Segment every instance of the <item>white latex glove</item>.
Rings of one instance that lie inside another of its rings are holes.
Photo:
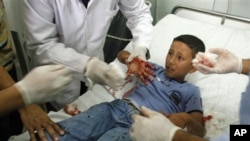
[[[45,65],[47,66],[42,66],[35,68],[30,72],[21,80],[14,85],[20,92],[25,103],[26,104],[47,102],[53,100],[54,97],[65,89],[66,89],[67,84],[69,84],[72,79],[71,73],[70,70],[65,67],[61,65]]]
[[[91,58],[86,65],[85,70],[85,75],[89,78],[89,82],[88,86],[91,88],[94,84],[92,83],[95,83],[103,85],[107,85],[111,87],[113,89],[115,89],[123,84],[125,79],[125,74],[119,66],[113,62],[109,64],[106,63],[94,57],[95,58]]]
[[[181,129],[181,128],[174,125],[170,120],[160,113],[153,111],[145,107],[142,107],[142,112],[145,116],[145,117],[138,115],[134,115],[134,122],[130,130],[130,135],[132,140],[135,141],[172,141],[174,135],[177,130]]]
[[[198,70],[203,73],[207,74],[216,73],[222,74],[227,73],[233,73],[233,72],[237,73],[241,73],[242,69],[242,60],[243,59],[239,58],[232,53],[225,49],[221,48],[214,48],[209,50],[210,52],[217,56],[216,58],[211,55],[203,53],[199,53],[197,54],[195,59],[193,59],[193,66]]]
[[[130,56],[129,56],[127,61],[130,62],[136,57],[138,57],[143,60],[146,61],[146,57],[147,49],[146,47],[134,47],[132,51],[131,52]]]

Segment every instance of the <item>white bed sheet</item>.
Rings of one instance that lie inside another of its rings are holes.
[[[202,39],[206,46],[206,52],[210,48],[216,47],[220,47],[225,48],[229,50],[238,56],[244,58],[250,58],[250,31],[246,30],[236,29],[219,25],[215,25],[198,21],[191,20],[179,17],[171,14],[166,16],[161,20],[157,24],[154,29],[154,36],[152,44],[150,51],[152,55],[151,61],[156,62],[164,66],[164,59],[167,52],[174,37],[175,37],[181,34],[192,34]],[[243,93],[248,82],[248,77],[244,75],[234,73],[221,75],[218,74],[204,75],[198,72],[194,72],[196,73],[191,74],[186,77],[186,80],[200,87],[203,102],[204,114],[205,116],[212,115],[213,119],[206,123],[207,135],[208,138],[218,135],[222,132],[229,132],[229,124],[235,124],[239,123],[239,119],[238,115],[240,98],[242,91]]]
[[[153,41],[150,50],[151,56],[150,61],[158,63],[160,65],[164,66],[165,62],[165,56],[172,42],[173,38],[181,34],[192,34],[203,40],[206,46],[206,50],[213,47],[220,47],[228,49],[237,55],[244,58],[250,58],[250,31],[230,28],[197,21],[195,21],[179,17],[175,15],[169,14],[159,21],[154,28],[154,32]],[[213,137],[220,133],[229,131],[229,124],[237,124],[239,121],[238,117],[239,105],[241,94],[244,91],[248,81],[248,77],[240,74],[233,74],[217,75],[219,74],[204,75],[196,71],[195,73],[188,75],[186,79],[195,85],[200,87],[202,97],[205,116],[211,115],[213,119],[206,123],[207,133],[206,137]],[[73,103],[77,104],[79,109],[83,111],[87,109],[91,106],[106,101],[110,101],[115,98],[107,91],[107,89],[99,85],[95,85],[93,89],[87,92],[74,102]],[[49,115],[55,122],[71,117],[61,110],[58,112],[50,112]],[[119,98],[132,87],[134,82],[127,85],[123,88],[115,92],[115,96]],[[21,135],[16,138],[12,138],[12,140],[24,140],[28,138]],[[131,50],[131,43],[126,48],[127,50]],[[120,65],[125,69],[125,67],[116,60],[115,61]]]
[[[198,21],[191,20],[179,17],[175,15],[167,15],[155,26],[154,31],[154,37],[150,51],[152,55],[151,61],[159,63],[164,66],[164,59],[167,52],[171,43],[173,38],[181,34],[192,34],[202,39],[206,46],[207,52],[209,48],[218,47],[226,48],[235,54],[240,57],[246,58],[250,58],[250,31],[225,27],[221,25],[215,25]],[[229,132],[229,124],[237,124],[239,121],[238,115],[240,98],[242,91],[243,93],[248,82],[248,77],[244,75],[237,74],[233,74],[217,75],[219,74],[204,75],[198,72],[194,72],[196,73],[191,74],[186,77],[187,81],[188,81],[200,87],[203,102],[204,112],[204,116],[212,115],[213,119],[206,123],[207,133],[207,137],[212,137],[217,135],[223,132]]]

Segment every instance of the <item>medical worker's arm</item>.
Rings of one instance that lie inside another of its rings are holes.
[[[58,124],[51,120],[47,113],[45,112],[44,111],[39,105],[32,104],[20,109],[19,108],[20,115],[25,128],[26,128],[29,133],[31,140],[32,141],[36,141],[36,137],[35,132],[37,132],[38,137],[43,141],[47,140],[46,139],[45,132],[43,131],[47,131],[51,137],[55,140],[58,140],[57,136],[59,135],[63,135],[64,133],[64,132],[60,127]]]
[[[56,1],[44,0],[23,0],[23,11],[24,29],[26,34],[27,42],[27,49],[31,51],[32,50],[39,50],[32,53],[38,57],[37,61],[41,64],[45,64],[52,63],[61,64],[68,67],[72,70],[83,76],[84,66],[89,58],[89,56],[79,53],[71,47],[66,46],[64,43],[60,42],[60,37],[58,31],[57,26],[55,22],[54,11],[52,4]]]
[[[70,83],[71,77],[70,71],[63,66],[59,65],[46,65],[48,66],[44,66],[38,67],[34,69],[26,75],[23,79],[16,83],[15,83],[5,70],[1,67],[0,69],[1,73],[1,87],[0,85],[1,91],[1,95],[3,102],[5,106],[1,106],[0,110],[1,109],[5,109],[6,111],[15,109],[20,107],[26,105],[33,103],[43,103],[52,100],[54,96],[55,96],[65,89],[65,86]],[[10,99],[13,98],[15,99],[9,100],[13,102],[5,102]]]
[[[130,52],[126,51],[127,50],[123,50],[118,53],[117,57],[120,62],[127,65],[128,67],[127,73],[126,74],[128,79],[131,75],[135,75],[139,77],[141,81],[145,84],[147,84],[147,81],[151,81],[153,79],[150,77],[154,77],[155,75],[153,71],[154,70],[154,66],[145,61],[140,59],[141,58],[135,58],[130,62],[129,63],[128,59],[130,55]]]
[[[217,56],[215,58],[213,55],[206,53],[198,53],[193,61],[193,66],[197,68],[200,72],[207,74],[214,73],[218,73],[222,74],[227,73],[237,73],[248,74],[248,73],[250,69],[250,59],[243,59],[239,57],[238,57],[229,51],[225,49],[221,48],[213,48],[208,51],[213,54]]]
[[[73,70],[80,80],[84,80],[84,76],[87,75],[87,76],[91,82],[96,83],[103,85],[107,85],[113,88],[120,84],[124,78],[118,73],[114,69],[113,65],[108,64],[98,59],[94,59],[87,55],[76,51],[73,46],[68,46],[60,41],[59,37],[60,38],[54,16],[54,11],[53,6],[51,6],[54,1],[45,0],[23,0],[23,13],[25,29],[27,34],[27,47],[30,51],[33,50],[39,50],[34,53],[38,59],[39,64],[43,64],[52,63],[61,64],[66,66]]]
[[[127,23],[126,23],[131,32],[133,36],[132,45],[133,51],[132,49],[131,54],[128,60],[129,62],[133,60],[133,58],[138,57],[143,60],[145,61],[149,56],[147,58],[147,52],[150,47],[152,40],[153,25],[152,24],[153,19],[151,14],[150,7],[146,5],[144,0],[121,0],[119,3],[120,9],[123,14],[127,19]]]
[[[121,69],[119,65],[114,62],[112,62],[109,64],[106,63],[102,61],[97,58],[93,57],[94,58],[90,58],[85,67],[84,72],[88,79],[89,80],[87,84],[90,87],[92,87],[94,82],[102,85],[107,85],[114,89],[115,89],[121,86],[125,81],[125,72]]]
[[[13,86],[15,84],[14,80],[13,80],[5,69],[1,66],[0,67],[0,102],[0,117],[6,114],[11,111],[16,109],[25,105],[25,104],[20,93],[17,88]]]
[[[47,66],[42,66],[35,68],[25,76],[22,80],[18,82],[14,85],[21,93],[23,99],[26,105],[33,103],[42,103],[47,102],[53,100],[54,97],[61,92],[66,89],[67,86],[70,82],[72,80],[71,71],[65,67],[61,65],[45,65]]]

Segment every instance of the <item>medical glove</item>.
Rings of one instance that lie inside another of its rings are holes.
[[[130,62],[135,58],[138,57],[143,60],[146,61],[146,59],[150,58],[148,57],[147,56],[147,51],[148,51],[146,47],[134,47],[132,51],[131,52],[130,56],[129,56],[127,61]]]
[[[131,127],[130,131],[130,135],[133,141],[172,141],[173,137],[177,130],[181,129],[181,128],[176,126],[167,118],[162,114],[151,110],[145,107],[142,107],[142,112],[144,115],[145,116],[135,115],[133,116],[134,120],[134,122]]]
[[[242,60],[243,59],[239,58],[232,53],[225,49],[221,48],[214,48],[209,50],[209,51],[215,55],[217,55],[217,57],[215,58],[210,55],[203,53],[199,53],[197,54],[195,59],[192,61],[195,68],[201,72],[207,74],[216,73],[220,74],[237,72],[235,73],[241,73],[242,69]]]
[[[46,102],[53,100],[54,97],[65,89],[66,89],[67,84],[69,84],[72,79],[71,75],[70,70],[61,65],[45,65],[47,66],[42,66],[35,68],[30,72],[21,80],[14,85],[20,92],[24,101],[25,104],[37,103],[41,103]]]
[[[95,83],[103,85],[107,85],[114,89],[114,90],[120,86],[125,82],[125,72],[123,72],[121,68],[117,65],[119,64],[115,64],[115,62],[110,62],[112,63],[108,64],[94,57],[95,58],[90,58],[85,67],[85,71],[84,72],[87,77],[88,77],[88,81],[89,81],[87,85],[91,88],[94,84]]]

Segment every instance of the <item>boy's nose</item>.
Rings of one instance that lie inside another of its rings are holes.
[[[171,64],[175,64],[175,57],[171,57],[173,58],[170,58],[170,62]]]

